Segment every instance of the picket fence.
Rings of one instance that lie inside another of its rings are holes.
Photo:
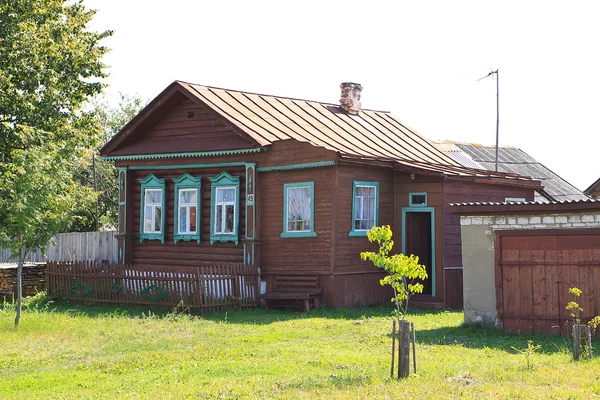
[[[75,301],[84,301],[105,302],[115,304],[147,304],[163,306],[178,306],[187,307],[205,312],[234,307],[244,308],[255,306],[258,296],[258,271],[256,266],[239,263],[217,264],[194,267],[173,267],[169,266],[112,264],[99,262],[66,262],[48,261],[46,272],[48,297],[66,298]]]
[[[34,262],[45,262],[46,259],[53,260],[94,260],[100,262],[105,259],[111,262],[116,261],[116,241],[115,237],[116,231],[105,231],[103,232],[63,233],[56,235],[49,246],[45,249],[46,257],[44,257],[42,251],[38,251],[32,254],[27,261]],[[0,263],[17,262],[13,259],[9,259],[11,254],[9,250],[0,248]]]

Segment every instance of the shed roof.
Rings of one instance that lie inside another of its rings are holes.
[[[555,201],[589,200],[585,194],[519,148],[511,147],[500,147],[498,169],[502,172],[528,176],[541,181],[545,194]],[[438,147],[451,157],[465,166],[471,167],[474,163],[484,169],[495,171],[495,146],[487,146],[471,143],[444,142],[438,143]],[[549,201],[542,195],[536,194],[536,201],[545,202]]]
[[[600,211],[600,201],[589,199],[585,200],[556,201],[548,202],[541,202],[537,201],[529,202],[475,202],[453,203],[449,204],[451,211],[456,214],[463,215],[492,215],[512,213],[519,214],[542,213],[556,213],[579,212],[596,212]]]
[[[348,114],[336,104],[238,91],[177,81],[169,86],[102,148],[101,154],[106,157],[119,148],[126,138],[143,125],[144,119],[165,104],[172,104],[168,98],[183,93],[187,98],[205,105],[224,118],[234,131],[259,146],[267,146],[277,141],[290,140],[304,142],[336,152],[342,160],[349,162],[387,162],[399,169],[470,179],[485,179],[489,183],[509,184],[532,187],[541,187],[538,181],[513,173],[499,173],[466,167],[440,150],[432,143],[402,123],[388,112],[362,109],[357,116]]]

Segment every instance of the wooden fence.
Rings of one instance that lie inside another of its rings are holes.
[[[104,302],[116,304],[147,304],[163,306],[176,306],[181,304],[185,307],[198,309],[202,312],[234,307],[251,307],[256,304],[258,297],[258,274],[256,266],[239,263],[209,265],[194,267],[170,267],[166,266],[109,264],[94,262],[64,262],[48,261],[46,272],[48,296],[53,297],[66,298],[70,300]]]
[[[103,232],[64,233],[55,235],[51,245],[47,246],[45,253],[47,257],[44,257],[40,250],[31,255],[27,261],[34,262],[44,262],[48,259],[53,260],[93,260],[98,261],[107,260],[110,262],[116,261],[116,242],[115,237],[116,231],[107,231]],[[10,250],[0,248],[0,263],[13,262],[17,260],[9,260],[10,254]]]

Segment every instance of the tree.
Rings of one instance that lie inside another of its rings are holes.
[[[376,266],[385,270],[389,274],[379,282],[382,285],[389,285],[393,288],[394,295],[391,300],[396,305],[396,317],[399,324],[401,316],[403,320],[407,310],[409,297],[415,293],[422,293],[423,289],[423,285],[419,282],[414,280],[427,278],[427,274],[425,266],[419,264],[419,258],[413,255],[407,256],[403,254],[396,254],[389,256],[394,244],[392,237],[393,234],[389,224],[381,227],[374,227],[366,233],[370,242],[377,242],[379,246],[378,252],[361,252],[360,256],[362,260],[369,260]]]
[[[408,256],[401,254],[390,255],[394,245],[392,238],[392,231],[389,225],[374,227],[367,232],[367,236],[370,242],[377,242],[379,246],[378,252],[360,252],[361,259],[370,261],[376,266],[385,270],[389,274],[379,281],[381,285],[391,285],[394,295],[391,300],[396,306],[394,329],[397,321],[399,332],[398,378],[408,377],[410,369],[409,363],[410,345],[410,324],[405,319],[410,296],[415,293],[422,293],[423,285],[418,281],[428,278],[425,266],[419,264],[419,257],[412,255]],[[394,363],[394,337],[392,343],[392,362],[391,373],[393,377]]]
[[[112,31],[96,32],[88,31],[86,25],[94,15],[94,11],[86,10],[82,3],[59,0],[31,1],[5,0],[0,3],[0,245],[11,250],[12,256],[18,263],[18,282],[16,327],[20,320],[22,299],[22,267],[31,251],[44,248],[54,234],[64,229],[70,221],[70,209],[90,195],[90,191],[73,180],[73,169],[91,148],[97,144],[101,137],[100,127],[93,111],[84,111],[83,106],[101,92],[104,86],[100,79],[106,76],[101,58],[108,50],[99,44],[101,40],[111,35]]]
[[[82,112],[82,105],[101,92],[104,86],[100,79],[106,76],[101,58],[108,50],[99,44],[101,40],[111,35],[111,31],[98,32],[88,31],[86,25],[96,12],[85,9],[81,1],[73,3],[65,0],[30,1],[14,0],[5,0],[0,3],[0,162],[10,162],[13,149],[25,149],[33,145],[39,145],[48,140],[63,140],[65,146],[72,148],[89,148],[98,140],[96,124],[92,113]]]
[[[54,142],[49,142],[42,145],[32,147],[26,150],[15,150],[12,155],[12,162],[0,170],[1,183],[0,188],[0,207],[3,219],[0,228],[0,246],[10,250],[18,265],[17,278],[17,312],[15,320],[15,327],[19,324],[22,301],[22,268],[29,255],[39,249],[44,249],[55,233],[59,232],[70,223],[71,215],[67,211],[91,193],[83,189],[72,180],[71,164],[65,163],[65,147]]]
[[[106,143],[140,112],[147,102],[143,101],[139,95],[131,95],[120,93],[120,100],[117,106],[112,106],[106,101],[98,101],[94,103],[95,115],[102,130],[102,135],[99,145],[85,157],[80,165],[75,171],[75,180],[84,186],[94,189],[96,197],[90,201],[78,204],[75,210],[73,210],[74,217],[68,231],[73,232],[87,232],[99,229],[114,229],[118,223],[118,200],[117,171],[113,162],[100,159],[98,153],[100,145]],[[98,217],[98,227],[95,221]]]

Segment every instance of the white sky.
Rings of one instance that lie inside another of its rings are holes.
[[[362,103],[364,108],[390,111],[403,122],[428,138],[495,144],[496,82],[493,78],[477,81],[493,69],[500,69],[500,144],[519,147],[579,188],[584,189],[600,177],[597,158],[600,136],[595,117],[600,112],[600,22],[600,1],[557,2],[553,1],[333,1],[197,1],[83,0],[86,7],[99,10],[90,27],[95,30],[113,29],[115,35],[103,43],[112,50],[104,59],[110,67],[109,94],[136,93],[151,100],[175,79],[231,89],[337,103],[340,95],[339,84],[345,80],[363,84]]]

